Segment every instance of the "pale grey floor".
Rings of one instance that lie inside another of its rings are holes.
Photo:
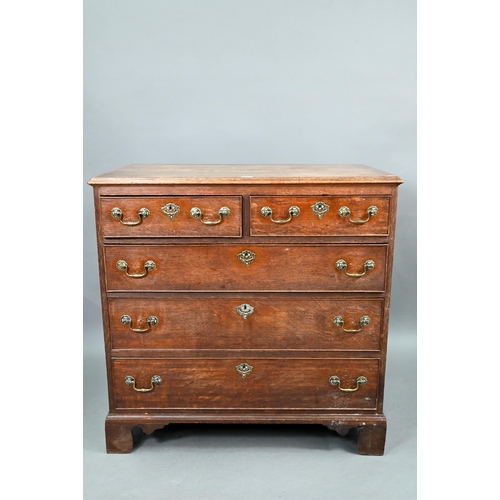
[[[353,436],[341,437],[322,426],[171,425],[148,436],[143,435],[130,455],[109,455],[105,453],[104,422],[107,411],[106,376],[100,328],[94,325],[85,335],[84,355],[84,500],[136,499],[219,500],[242,498],[250,500],[284,499],[297,500],[321,499],[364,500],[416,500],[416,333],[398,331],[389,345],[385,401],[385,413],[389,421],[385,455],[381,457],[359,456]]]

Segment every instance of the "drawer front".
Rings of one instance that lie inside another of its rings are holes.
[[[242,231],[242,200],[240,196],[187,196],[177,197],[129,197],[101,198],[102,232],[104,237],[241,237]]]
[[[112,349],[285,349],[348,350],[379,350],[383,310],[383,299],[280,298],[270,296],[254,298],[189,298],[109,299],[109,313]]]
[[[379,359],[199,359],[121,359],[115,358],[112,363],[112,369],[116,409],[351,409],[376,409],[379,380]],[[161,382],[155,386],[152,382],[153,377],[161,377]],[[148,392],[139,392],[135,389],[149,390]]]
[[[301,196],[263,197],[251,196],[250,201],[250,235],[255,236],[387,236],[389,228],[390,197],[353,196],[327,196],[305,197]]]
[[[139,246],[129,245],[117,246],[111,245],[104,247],[107,291],[284,291],[385,291],[387,245],[295,245],[294,246],[254,245],[247,247],[235,245],[206,246],[202,245],[192,246],[177,245],[167,246]]]

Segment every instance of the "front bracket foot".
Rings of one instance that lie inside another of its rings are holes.
[[[376,424],[366,425],[358,428],[358,450],[361,455],[369,455],[380,456],[384,455],[386,435],[386,423],[378,423]]]
[[[357,442],[358,450],[361,455],[366,455],[381,456],[384,454],[386,434],[386,422],[385,418],[370,422],[362,422],[356,421],[348,422],[344,421],[338,422],[333,421],[332,423],[325,426],[329,429],[336,432],[341,436],[346,436],[352,428],[357,429]]]
[[[123,421],[116,419],[111,419],[107,418],[105,424],[106,450],[108,454],[123,454],[130,453],[133,448],[134,442],[132,430],[135,427],[140,427],[143,432],[148,435],[168,424],[162,423],[161,424],[155,423],[138,423],[131,421]]]

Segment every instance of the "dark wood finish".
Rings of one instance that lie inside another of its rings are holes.
[[[346,436],[352,429],[356,429],[357,433],[357,440],[358,450],[361,455],[381,456],[384,454],[386,434],[386,421],[385,417],[380,417],[375,419],[368,417],[362,422],[350,419],[340,419],[332,421],[327,427],[342,436]]]
[[[372,424],[358,427],[358,450],[361,455],[375,455],[380,456],[384,454],[386,434],[386,422],[382,423]]]
[[[250,196],[250,235],[255,236],[376,236],[387,236],[389,226],[389,209],[390,199],[386,197],[375,196],[371,197],[347,196],[323,196],[312,197],[294,196],[273,197],[269,196],[263,197]],[[373,205],[378,208],[378,214],[363,224],[356,224],[351,222],[346,218],[340,217],[337,210],[346,205],[351,211],[350,218],[355,221],[362,221],[367,219],[367,208]],[[265,205],[272,209],[274,220],[287,220],[290,216],[288,211],[291,206],[297,206],[300,210],[300,214],[292,218],[289,222],[281,224],[275,223],[261,214],[261,210]],[[312,207],[318,202],[326,203],[329,207],[328,211],[320,218],[314,214]]]
[[[106,451],[113,454],[120,453],[131,453],[133,446],[132,425],[124,423],[118,421],[106,420],[105,424],[106,446]]]
[[[381,184],[375,183],[361,184],[353,182],[337,184],[330,181],[320,185],[312,183],[295,183],[271,184],[232,183],[220,184],[216,185],[217,196],[233,196],[239,193],[244,193],[244,197],[253,196],[310,196],[314,197],[321,196],[388,196],[392,197],[396,186],[392,184]],[[166,197],[166,185],[157,183],[141,185],[121,184],[112,184],[96,185],[101,197],[148,196]],[[167,187],[169,196],[213,196],[215,186],[211,184],[195,184],[183,183],[181,184],[169,184]]]
[[[327,409],[315,414],[309,412],[305,415],[297,411],[268,414],[245,409],[244,416],[227,410],[223,414],[211,413],[205,410],[198,414],[185,411],[181,414],[163,411],[159,413],[150,412],[139,415],[119,413],[108,414],[105,425],[107,453],[131,453],[133,445],[133,438],[132,429],[140,427],[145,434],[151,434],[155,431],[164,427],[171,423],[189,423],[231,424],[244,423],[267,424],[321,424],[345,437],[352,428],[358,431],[358,449],[361,455],[372,455],[379,456],[384,454],[386,422],[384,415],[372,414],[355,415],[330,413]]]
[[[104,248],[108,291],[195,291],[236,291],[240,290],[257,291],[367,291],[383,292],[385,288],[387,245],[343,246],[338,245],[304,246],[226,245],[220,244],[216,246],[139,246],[111,245]],[[157,268],[142,279],[128,277],[125,272],[117,269],[116,264],[120,259],[128,262],[130,274],[143,274],[145,261],[153,260]],[[348,265],[347,272],[352,273],[362,273],[367,260],[375,261],[375,268],[359,278],[347,276],[345,272],[336,269],[335,263],[342,258]],[[247,266],[239,260],[238,255],[245,250],[255,253],[255,260]]]
[[[113,369],[115,409],[224,409],[254,409],[277,410],[282,408],[293,409],[324,409],[375,410],[377,401],[378,375],[378,359],[263,359],[259,358],[209,359],[133,359],[121,358],[113,360]],[[149,392],[138,392],[123,382],[128,375],[135,377],[137,388],[151,388],[151,376],[158,375],[162,378],[162,383]],[[369,381],[354,392],[345,392],[329,383],[330,376],[340,377],[342,389],[356,389],[356,379],[361,375]],[[252,372],[244,377],[237,372],[236,366],[245,363],[252,367]]]
[[[169,423],[159,423],[154,421],[148,422],[143,422],[145,421],[135,423],[130,421],[107,418],[105,422],[106,448],[107,453],[113,454],[124,453],[131,453],[133,446],[133,436],[132,431],[134,427],[140,427],[145,434],[151,434],[155,431],[164,427]]]
[[[146,434],[171,423],[296,423],[325,425],[343,436],[357,428],[359,454],[383,455],[387,422],[383,412],[384,384],[398,186],[402,181],[397,176],[362,165],[131,165],[91,179],[95,198],[96,223],[110,413],[106,416],[106,447],[108,453],[129,453],[133,447],[132,429],[140,427]],[[228,205],[232,214],[219,225],[208,226],[188,216],[192,206],[199,206],[207,220],[217,220],[220,207]],[[286,218],[289,205],[298,205],[302,213],[288,224],[274,224],[259,213],[264,204],[273,208],[274,219]],[[154,260],[157,268],[142,279],[129,278],[115,267],[118,259],[127,260],[130,273],[142,273],[145,260]],[[116,205],[124,211],[124,221],[137,220],[137,211],[145,205],[151,215],[135,227],[121,224],[109,214]],[[338,216],[339,206],[349,206],[353,220],[365,219],[367,206],[375,204],[380,211],[365,224],[356,225]],[[350,273],[362,272],[365,260],[375,260],[376,268],[357,279],[335,269],[337,259],[345,259]],[[135,328],[144,328],[149,315],[158,316],[158,324],[146,333],[133,332],[119,320],[125,314],[131,316]],[[335,314],[344,317],[346,329],[357,329],[361,315],[369,315],[372,322],[358,333],[346,333],[332,323]],[[137,388],[150,388],[152,375],[160,375],[164,381],[149,392],[137,392],[123,381],[127,375],[135,376]],[[356,377],[365,376],[368,382],[353,392],[343,391],[328,382],[333,374],[341,378],[341,388],[356,388]],[[313,213],[310,206],[319,201],[327,202],[331,210],[319,220]],[[171,220],[160,211],[168,201],[182,207],[177,217]],[[243,249],[256,253],[256,260],[247,267],[236,258]],[[254,306],[254,313],[245,320],[235,310],[244,302]],[[253,366],[252,372],[243,378],[234,367],[242,362]]]
[[[360,350],[377,351],[380,347],[383,307],[383,299],[353,299],[274,297],[242,298],[225,297],[205,298],[194,298],[189,296],[180,298],[147,298],[109,299],[109,318],[112,349],[191,349],[195,350],[216,349],[224,350],[253,349],[321,350],[356,351]],[[346,330],[360,329],[359,319],[364,316],[370,317],[370,324],[357,333],[348,333],[333,324],[333,318],[337,316],[342,316]],[[158,317],[158,323],[145,333],[135,333],[119,319],[126,314],[132,319],[132,327],[141,330],[148,329],[147,319],[151,316]],[[249,303],[255,311],[245,319],[237,311],[237,306]]]
[[[211,196],[190,196],[186,197],[172,196],[162,197],[119,197],[102,199],[102,231],[104,237],[124,237],[128,238],[149,237],[240,237],[242,221],[241,212],[241,197],[229,196],[215,197]],[[111,210],[116,207],[122,209],[124,222],[133,222],[139,220],[138,213],[141,208],[147,208],[151,214],[136,226],[125,225],[111,215]],[[190,210],[195,207],[200,208],[203,214],[203,221],[215,222],[220,219],[218,212],[223,207],[230,208],[230,215],[222,219],[221,223],[214,225],[204,224],[198,219],[191,217]],[[172,218],[162,213],[162,208],[171,202],[179,207],[179,213]]]

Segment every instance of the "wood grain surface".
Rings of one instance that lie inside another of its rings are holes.
[[[344,436],[352,427],[359,430],[358,445],[360,454],[383,455],[387,425],[383,409],[391,283],[399,176],[363,165],[146,165],[132,164],[90,179],[94,192],[104,337],[108,384],[109,412],[105,424],[107,453],[128,453],[133,449],[132,428],[138,425],[146,434],[174,422],[249,423],[320,423]],[[189,215],[193,206],[202,210],[204,222],[217,222],[222,206],[230,208],[230,215],[218,224],[205,224]],[[261,215],[262,206],[271,207],[274,221],[287,220],[290,206],[298,206],[301,214],[280,225]],[[140,208],[148,208],[149,216],[136,225],[122,224],[110,214],[114,207],[122,209],[124,223],[137,221]],[[161,209],[171,202],[181,210],[171,219]],[[329,206],[321,218],[311,209],[319,201]],[[337,260],[346,260],[348,273],[364,275],[355,278],[336,268]],[[254,309],[245,319],[236,311],[243,303]],[[255,256],[246,266],[237,256],[247,251]],[[140,392],[124,382],[127,375],[135,378],[136,388],[153,390]],[[252,369],[244,378],[235,367],[247,363]],[[379,213],[360,224],[352,223],[368,219],[368,206],[376,206]],[[346,330],[361,330],[347,333],[332,320],[341,315]],[[154,261],[155,267],[142,277],[145,261]],[[352,220],[339,216],[339,208],[347,206]],[[116,266],[118,260],[126,260],[129,276]],[[375,269],[363,272],[366,260],[375,261]],[[150,379],[157,374],[163,381],[152,388]],[[369,316],[369,324],[360,329],[360,317]],[[328,382],[335,374],[340,380],[340,388]],[[155,316],[158,322],[147,329],[148,317]],[[368,383],[358,387],[356,380],[363,375]],[[129,326],[121,319],[126,315],[132,319]]]
[[[383,299],[291,298],[287,295],[275,297],[266,295],[257,298],[251,297],[245,299],[229,297],[203,298],[178,297],[172,298],[113,298],[109,300],[109,319],[112,348],[121,350],[136,349],[186,349],[201,350],[212,349],[229,350],[252,349],[283,350],[319,350],[354,351],[361,350],[376,351],[380,349],[383,307]],[[145,333],[136,333],[120,321],[124,314],[132,319],[132,327],[141,330],[148,328],[147,319],[151,316],[158,318],[158,323]],[[236,311],[243,304],[247,304],[254,308],[253,313],[245,319]],[[333,324],[333,318],[337,316],[342,316],[345,330],[362,330],[357,333],[348,333]],[[368,316],[371,321],[365,328],[360,327],[361,316]]]
[[[201,164],[197,165],[149,164],[131,164],[95,177],[89,181],[89,185],[124,184],[139,184],[143,185],[158,184],[223,184],[248,183],[283,184],[294,183],[305,184],[313,182],[318,184],[335,182],[340,183],[359,182],[368,183],[391,183],[398,184],[402,182],[399,177],[365,165],[342,165],[338,164],[322,165],[313,164],[309,165],[237,165]]]
[[[250,196],[250,235],[255,236],[383,236],[388,234],[390,201],[389,197],[370,197],[322,196],[309,197],[293,196],[273,197],[269,196],[263,197]],[[263,207],[269,207],[272,211],[273,220],[286,220],[290,218],[289,209],[293,206],[299,207],[300,214],[291,218],[290,222],[284,223],[274,223],[270,217],[264,217],[261,212]],[[325,203],[329,207],[327,212],[320,218],[314,213],[312,207],[318,202]],[[368,219],[368,222],[361,224],[350,222],[347,217],[341,217],[338,210],[344,206],[348,207],[351,213],[350,218],[354,221],[364,221]],[[378,214],[369,218],[366,210],[371,206],[377,206]]]
[[[253,245],[244,247],[236,245],[202,246],[151,246],[112,245],[104,247],[107,287],[108,291],[196,291],[385,291],[387,245],[327,245],[315,246],[285,245],[279,246]],[[157,267],[143,278],[134,279],[117,269],[116,263],[123,259],[129,266],[129,274],[142,274],[147,261],[152,260]],[[364,272],[364,263],[368,260],[375,261],[375,268],[359,278],[347,276],[345,272],[336,269],[337,260],[345,260],[348,273],[360,274]],[[237,256],[245,251],[250,251],[255,254],[255,260],[247,266]]]
[[[129,238],[154,237],[240,237],[242,230],[242,198],[237,196],[187,196],[183,197],[175,196],[167,196],[163,197],[126,197],[102,198],[101,203],[102,233],[104,237],[125,237]],[[123,222],[133,222],[139,220],[138,213],[141,208],[147,208],[151,214],[139,224],[134,226],[121,224],[119,220],[111,216],[111,212],[114,207],[120,208],[124,215]],[[172,218],[166,215],[161,209],[169,204],[176,204],[179,208],[179,213]],[[191,209],[196,207],[202,211],[202,220],[206,222],[221,222],[215,225],[202,223],[200,219],[193,218],[190,214]],[[219,211],[223,207],[230,208],[230,214],[220,220]]]
[[[378,359],[285,359],[235,358],[231,359],[114,359],[112,368],[116,409],[222,408],[227,409],[255,408],[273,410],[285,408],[290,409],[375,409],[377,401],[378,376]],[[162,383],[149,392],[138,392],[124,382],[126,376],[135,377],[137,388],[150,388],[153,375],[162,377]],[[342,389],[356,389],[356,378],[363,376],[369,381],[354,392],[345,392],[329,383],[330,376],[339,376]],[[252,367],[251,373],[244,377],[237,372],[236,366],[245,363]]]

